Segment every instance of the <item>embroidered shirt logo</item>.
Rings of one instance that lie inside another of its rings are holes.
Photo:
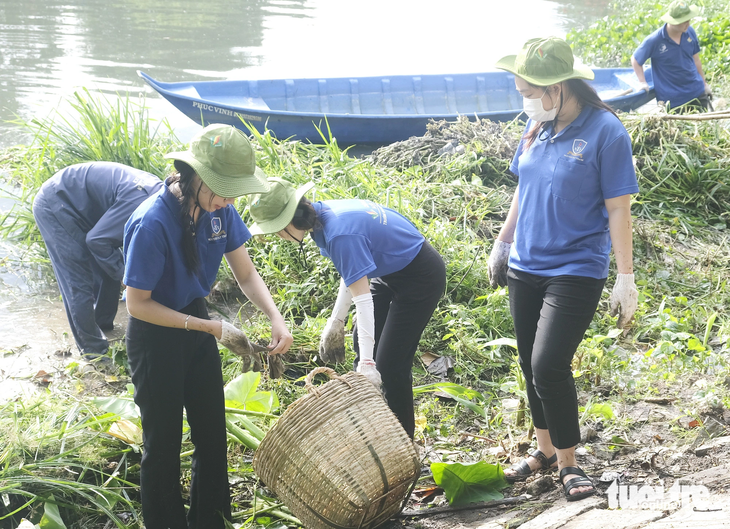
[[[584,150],[587,145],[587,141],[580,139],[575,139],[573,142],[572,152],[575,154],[579,154]]]
[[[208,242],[213,242],[227,237],[226,232],[222,228],[222,222],[220,217],[212,217],[211,222],[212,236],[208,238]]]
[[[361,200],[361,202],[365,208],[365,212],[374,220],[378,220],[383,225],[387,225],[387,215],[385,211],[382,207],[375,203],[370,201]]]
[[[661,46],[659,48],[659,53],[665,53],[667,51],[667,47],[666,44],[661,44]]]
[[[581,161],[583,161],[583,156],[582,152],[586,149],[588,142],[582,139],[574,139],[571,150],[564,154],[564,157],[571,158]]]

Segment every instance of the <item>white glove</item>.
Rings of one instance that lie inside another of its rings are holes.
[[[374,361],[369,359],[367,360],[361,360],[358,365],[357,372],[362,374],[374,385],[379,389],[382,385],[382,379],[380,374],[377,369]]]
[[[345,336],[344,321],[330,316],[321,337],[319,347],[319,356],[322,361],[326,363],[340,363],[345,361]]]
[[[634,274],[618,274],[612,293],[609,299],[610,307],[610,316],[618,316],[617,326],[622,329],[629,323],[635,312],[638,306],[638,291],[636,288],[634,280]]]
[[[643,91],[648,92],[650,91],[650,87],[648,83],[646,82],[641,82],[639,85],[639,90],[645,90]]]
[[[243,332],[227,322],[223,321],[221,337],[219,341],[226,348],[243,359],[243,371],[261,371],[262,367],[261,352],[268,352],[268,349],[257,344],[252,344]]]
[[[708,96],[712,96],[712,90],[710,86],[705,82],[704,85],[705,89],[704,90],[704,94]]]
[[[490,284],[494,289],[498,286],[507,286],[507,273],[509,256],[510,252],[511,244],[495,239],[488,263],[488,273]]]

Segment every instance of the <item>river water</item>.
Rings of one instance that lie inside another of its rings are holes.
[[[238,2],[195,2],[188,0],[28,0],[0,2],[0,149],[27,141],[21,127],[8,121],[44,118],[57,111],[65,115],[68,97],[83,87],[110,100],[127,93],[133,99],[143,96],[154,120],[167,119],[182,141],[186,141],[200,128],[145,85],[135,72],[141,70],[162,81],[298,77],[312,77],[475,72],[489,70],[500,57],[517,52],[527,39],[540,36],[564,36],[569,29],[584,26],[607,14],[608,0],[514,0],[508,3],[489,0],[249,0]],[[20,391],[22,384],[41,369],[50,372],[62,368],[64,361],[52,352],[72,344],[60,297],[53,283],[29,284],[29,269],[16,272],[1,263],[17,248],[0,248],[0,401]],[[125,308],[120,306],[119,329],[112,337],[122,336]],[[12,203],[0,199],[0,212]]]

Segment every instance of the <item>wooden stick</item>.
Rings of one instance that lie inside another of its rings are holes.
[[[498,445],[499,441],[483,436],[478,435],[470,433],[464,431],[460,431],[458,435],[468,437],[485,440],[494,443]]]
[[[704,121],[716,119],[730,119],[730,110],[719,112],[691,115],[673,114],[637,114],[627,115],[622,117],[635,120],[638,119],[643,119],[647,117],[654,117],[661,120],[675,120],[698,121]]]
[[[409,510],[404,510],[395,517],[402,518],[428,516],[443,513],[460,511],[464,510],[485,509],[502,505],[507,505],[521,503],[530,499],[526,494],[521,496],[506,498],[499,500],[471,503],[466,505],[454,506],[448,506]]]

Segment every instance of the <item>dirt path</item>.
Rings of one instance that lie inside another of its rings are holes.
[[[515,503],[484,508],[454,511],[402,519],[396,525],[413,529],[444,529],[456,527],[474,529],[503,529],[520,527],[526,529],[583,528],[618,529],[640,528],[657,529],[700,527],[704,529],[730,528],[730,412],[719,407],[690,418],[681,411],[689,408],[698,388],[704,385],[703,377],[696,376],[685,379],[682,385],[658,389],[662,396],[636,400],[627,395],[621,408],[613,410],[626,426],[621,433],[623,447],[616,446],[616,428],[602,427],[599,420],[582,428],[584,440],[577,450],[579,464],[597,485],[599,495],[577,502],[566,502],[556,472],[540,473],[503,491],[506,498],[520,498]],[[488,441],[481,447],[470,441],[469,451],[487,451]],[[423,507],[410,503],[407,510]]]

